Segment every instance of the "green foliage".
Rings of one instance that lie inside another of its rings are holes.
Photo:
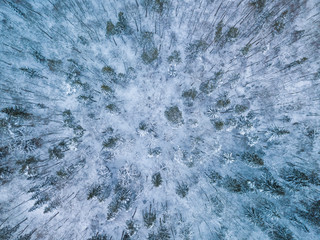
[[[155,35],[151,32],[147,32],[147,31],[141,33],[141,39],[140,37],[141,44],[143,51],[141,55],[141,57],[144,63],[146,64],[150,64],[158,58],[159,54],[158,49],[155,45],[153,38],[153,35]]]
[[[214,76],[214,77],[211,78],[205,81],[200,84],[199,89],[200,91],[206,94],[209,94],[213,92],[216,88],[220,79],[222,78],[223,72],[221,69],[220,71],[216,72]]]
[[[106,110],[108,110],[110,112],[119,112],[120,110],[117,106],[116,104],[112,103],[111,103],[106,106]]]
[[[60,143],[56,146],[62,150],[60,151],[68,151],[69,150],[69,146],[68,146],[70,142],[66,140],[60,142],[58,142]]]
[[[94,101],[93,96],[89,95],[79,95],[77,98],[79,101],[87,103],[88,102],[95,102],[95,99]]]
[[[7,166],[5,167],[0,167],[0,181],[2,184],[7,182],[10,178],[10,176],[14,173],[13,169],[11,169]]]
[[[62,159],[64,156],[64,154],[61,148],[61,146],[54,146],[53,148],[49,148],[48,152],[49,154],[49,158],[51,159],[55,158],[56,159]]]
[[[103,133],[112,134],[114,133],[114,129],[111,127],[107,127],[105,131],[103,131]]]
[[[152,48],[147,50],[144,50],[141,56],[142,59],[145,64],[150,64],[158,58],[159,54],[158,49],[155,47]]]
[[[239,33],[239,32],[238,28],[234,27],[230,27],[226,35],[227,40],[229,40],[229,41],[238,37]]]
[[[157,137],[157,132],[156,134],[155,129],[153,125],[145,122],[146,121],[141,121],[139,124],[138,131],[146,133],[153,134],[154,137]]]
[[[86,240],[112,240],[112,237],[108,236],[110,235],[105,234],[101,234],[97,233],[97,234]]]
[[[295,168],[291,167],[285,167],[281,169],[280,173],[280,177],[284,179],[284,180],[297,186],[306,186],[309,184],[310,180],[307,174]]]
[[[77,81],[78,83],[80,82],[81,72],[83,70],[81,66],[79,66],[73,59],[69,59],[67,60],[72,63],[71,64],[69,67],[69,72],[67,74],[67,81],[73,84],[75,84]]]
[[[313,74],[314,78],[314,80],[320,79],[320,68],[317,70],[318,71]]]
[[[272,220],[276,218],[281,218],[281,216],[277,208],[277,205],[271,201],[265,198],[258,198],[256,204],[257,208],[264,214],[266,219],[268,219],[267,218]]]
[[[142,212],[144,224],[147,228],[149,228],[153,226],[156,220],[156,214],[155,210],[152,209],[152,205],[150,203],[149,210],[143,210]]]
[[[304,57],[291,63],[286,65],[285,68],[290,69],[291,69],[291,68],[304,63],[304,62],[308,60],[308,58],[306,57]]]
[[[186,240],[192,240],[193,238],[192,239],[193,233],[191,227],[192,227],[191,224],[185,224],[180,230],[179,237],[181,237],[181,239]]]
[[[154,173],[152,176],[152,182],[155,187],[159,187],[162,183],[163,182],[160,172],[156,172],[158,173]]]
[[[238,104],[235,106],[235,112],[239,114],[240,114],[248,110],[249,108],[247,106]]]
[[[237,193],[245,193],[249,191],[250,189],[247,181],[241,178],[239,179],[231,178],[229,175],[222,180],[222,186],[227,190],[230,192]]]
[[[26,18],[27,17],[25,13],[24,13],[11,2],[8,2],[8,5],[17,13],[24,18]]]
[[[114,82],[118,81],[117,80],[117,74],[115,70],[110,66],[106,66],[102,68],[102,73],[107,76],[108,79]]]
[[[139,123],[139,129],[143,131],[146,131],[148,128],[148,126],[146,122],[143,121]]]
[[[4,158],[9,155],[10,151],[9,153],[9,147],[7,146],[2,146],[4,147],[0,147],[0,158]]]
[[[208,178],[209,178],[209,182],[211,183],[215,183],[220,181],[222,178],[222,176],[217,172],[213,170],[211,171],[207,171],[209,172],[205,173]]]
[[[250,1],[249,4],[250,5],[259,11],[262,11],[265,6],[266,0],[253,0],[255,1]]]
[[[103,143],[103,147],[108,149],[116,147],[118,142],[119,142],[120,139],[117,137],[112,136],[110,137],[105,141]]]
[[[131,220],[127,220],[126,223],[126,227],[127,233],[131,236],[135,234],[137,232],[138,228],[134,221],[135,220],[129,219]]]
[[[45,207],[44,212],[44,213],[48,213],[53,211],[54,210],[61,204],[59,200],[57,199],[52,201],[51,201],[48,206]]]
[[[89,45],[89,41],[83,36],[79,36],[79,42],[83,45],[89,46],[87,45]]]
[[[212,209],[215,214],[219,216],[223,213],[225,207],[222,201],[216,196],[212,196],[208,199],[210,204],[210,206],[214,209]]]
[[[182,183],[178,183],[177,187],[176,188],[176,193],[179,197],[183,198],[186,197],[189,191],[189,188],[187,184],[183,182]]]
[[[35,158],[37,157],[31,156],[29,157],[25,160],[20,160],[16,162],[18,163],[16,164],[21,165],[20,173],[25,173],[26,171],[28,175],[34,173],[35,173],[33,169],[34,166],[35,168],[35,164],[39,162],[39,159]]]
[[[237,127],[240,128],[251,128],[253,126],[249,119],[250,119],[249,117],[250,111],[247,116],[248,117],[241,116],[238,118],[237,119]]]
[[[277,205],[271,201],[267,199],[261,198],[258,200],[257,207],[263,212],[265,216],[272,220],[276,218],[279,219],[281,218],[281,213],[277,207]]]
[[[169,2],[167,1],[169,0],[151,0],[153,1],[152,8],[153,10],[161,15],[168,6],[167,6]]]
[[[265,222],[264,216],[263,212],[259,209],[254,207],[245,207],[244,209],[245,213],[244,213],[245,215],[249,220],[251,222],[255,225],[261,228],[264,228],[266,223]]]
[[[306,130],[306,131],[305,135],[309,138],[313,140],[316,136],[317,135],[317,131],[315,129],[308,127]]]
[[[117,32],[114,25],[110,19],[109,21],[107,21],[106,31],[106,35],[107,37],[115,35]]]
[[[174,62],[175,63],[177,64],[181,62],[182,58],[181,60],[180,54],[181,56],[180,51],[174,50],[171,54],[167,59],[167,60],[170,64]]]
[[[135,199],[136,196],[135,196],[134,192],[123,186],[119,184],[117,184],[114,190],[115,194],[111,202],[108,207],[107,219],[109,220],[115,217],[118,212],[122,209],[129,210],[130,206],[131,208],[132,203]]]
[[[16,225],[15,227],[6,226],[0,229],[0,239],[2,240],[6,240],[11,239],[11,238],[16,231],[18,230],[19,226],[20,225]]]
[[[118,22],[116,24],[115,28],[115,32],[118,34],[131,34],[132,32],[132,31],[123,12],[119,12],[118,15]]]
[[[305,30],[296,30],[292,33],[291,34],[291,40],[292,42],[290,43],[293,43],[297,41],[303,37],[305,32]]]
[[[43,191],[39,191],[37,192],[33,195],[31,199],[36,199],[35,204],[34,202],[34,206],[29,209],[29,212],[33,211],[38,208],[42,206],[49,201],[50,201],[50,197],[48,193]]]
[[[215,89],[216,89],[217,85],[217,81],[214,79],[210,79],[205,81],[200,84],[199,90],[204,93],[209,94]]]
[[[114,69],[110,66],[106,66],[102,68],[102,72],[105,74],[106,74],[110,76],[114,76],[116,74]]]
[[[148,240],[170,240],[170,234],[169,230],[164,224],[160,224],[159,228],[157,229],[157,233],[151,232],[153,233],[149,233],[148,238]]]
[[[81,125],[76,125],[73,129],[73,131],[77,138],[79,138],[83,136],[85,131]]]
[[[31,138],[33,139],[29,139],[25,141],[23,148],[26,152],[30,152],[36,149],[41,147],[43,143],[42,139],[40,138]]]
[[[199,55],[199,54],[204,53],[207,48],[208,48],[209,44],[205,41],[201,39],[199,40],[197,40],[192,43],[188,44],[187,48],[186,46],[186,51],[188,55],[187,54],[187,59],[192,60],[192,61],[196,59]]]
[[[215,38],[214,36],[214,41],[217,42],[221,39],[222,35],[223,23],[223,21],[221,20],[216,27]]]
[[[42,78],[44,76],[42,76],[35,70],[31,68],[27,67],[23,67],[19,68],[21,71],[25,72],[28,76],[32,78],[34,77],[38,78]]]
[[[130,67],[126,69],[126,78],[130,80],[133,80],[137,78],[137,71],[132,67]]]
[[[149,156],[153,156],[154,157],[158,156],[162,153],[162,149],[160,147],[156,147],[154,148],[150,148],[148,151]]]
[[[292,240],[293,238],[291,231],[279,225],[274,224],[272,220],[275,217],[280,218],[280,217],[273,203],[265,199],[259,199],[257,205],[258,206],[252,207],[253,206],[245,207],[244,208],[244,213],[245,215],[249,220],[251,222],[255,225],[259,227],[263,230],[267,232],[270,238],[276,240],[290,240],[288,239]]]
[[[262,177],[263,178],[255,179],[255,185],[257,188],[258,189],[271,194],[274,195],[282,196],[285,195],[285,191],[283,187],[273,178],[271,174],[267,174]]]
[[[126,74],[120,73],[117,74],[115,70],[111,67],[110,66],[106,66],[102,68],[103,75],[104,74],[109,78],[107,79],[117,84],[123,85],[124,84],[127,82],[128,78],[132,77],[134,68],[129,68],[129,71],[128,69],[130,75],[127,76]],[[114,91],[110,87],[106,85],[102,85],[101,88],[103,91],[111,93]]]
[[[154,34],[153,32],[145,31],[143,33],[142,31],[140,38],[142,39],[140,39],[142,47],[145,48],[149,46],[153,46],[154,45],[154,41],[153,38]]]
[[[3,113],[7,113],[6,114],[12,117],[15,117],[25,119],[30,119],[32,115],[33,114],[28,113],[25,109],[19,106],[14,106],[16,107],[10,107],[4,108],[0,111]]]
[[[89,192],[88,190],[87,200],[89,200],[93,198],[97,198],[101,203],[103,201],[110,196],[111,192],[111,187],[109,185],[103,184],[94,184],[94,185],[90,187]],[[69,175],[71,174],[70,172]]]
[[[48,66],[50,71],[54,72],[58,70],[59,70],[60,66],[61,68],[62,62],[61,60],[48,59],[47,62]]]
[[[77,88],[80,87],[85,91],[89,90],[90,88],[89,84],[88,83],[84,83],[79,80],[81,79],[76,79],[70,83],[72,84],[70,85],[77,87]]]
[[[124,17],[123,12],[120,12],[118,15],[118,19],[120,20],[116,23],[115,30],[117,34],[122,34],[126,32],[126,28],[128,27],[126,21],[126,19]]]
[[[113,93],[113,90],[110,86],[106,85],[102,85],[101,88],[101,90],[107,93]]]
[[[0,131],[2,131],[8,128],[9,124],[9,122],[5,119],[1,118],[3,119],[0,119]]]
[[[311,203],[307,204],[306,210],[299,210],[298,212],[299,216],[300,216],[305,219],[309,222],[313,224],[318,227],[320,227],[320,200],[315,200],[317,201],[312,201]]]
[[[282,32],[281,31],[284,27],[284,23],[282,21],[276,20],[273,25],[274,30],[278,33]]]
[[[31,238],[33,234],[35,231],[35,230],[27,234],[22,235],[17,238],[17,240],[31,240]]]
[[[222,96],[220,99],[217,100],[216,107],[218,108],[222,108],[227,107],[230,103],[231,102],[229,98],[227,98],[227,95]]]
[[[315,186],[320,186],[320,177],[318,172],[316,171],[318,170],[313,170],[310,172],[308,172],[309,183],[312,184],[317,185]]]
[[[235,40],[238,36],[239,35],[239,31],[238,28],[234,27],[229,27],[228,31],[224,34],[222,34],[223,23],[224,22],[220,21],[217,26],[216,28],[216,32],[214,40],[220,48],[224,47],[224,46],[227,42],[231,42]]]
[[[88,200],[93,199],[91,198],[96,197],[100,195],[102,191],[101,186],[99,185],[95,185],[97,186],[93,186],[89,191],[87,199]]]
[[[70,128],[72,128],[74,125],[75,119],[72,114],[70,110],[65,110],[62,115],[63,117],[63,119],[64,125]]]
[[[61,169],[56,172],[57,176],[61,177],[62,178],[67,177],[68,176],[68,172],[63,169]]]
[[[262,166],[264,165],[264,161],[263,160],[258,154],[249,152],[246,152],[241,155],[241,160],[245,162],[250,165],[255,166]]]
[[[198,93],[196,89],[192,88],[192,89],[187,90],[182,93],[182,97],[186,99],[188,101],[194,101],[197,96]]]
[[[211,121],[214,126],[216,130],[222,130],[224,126],[224,122],[222,120],[218,119],[215,119],[211,120]]]
[[[132,30],[128,23],[126,18],[123,12],[119,12],[118,15],[118,21],[115,26],[110,19],[109,21],[108,19],[106,26],[106,36],[109,37],[116,35],[128,35],[132,33]]]
[[[47,60],[46,59],[39,51],[34,51],[32,54],[38,62],[43,63]]]
[[[184,121],[183,120],[182,113],[178,107],[179,106],[173,106],[166,109],[164,114],[168,121],[176,125],[180,125],[183,124]]]
[[[269,236],[271,240],[294,240],[293,233],[287,228],[283,226],[279,225],[273,225],[268,231],[268,236]]]
[[[123,85],[124,84],[127,82],[127,76],[125,74],[121,73],[120,73],[116,76],[118,77],[114,80],[113,81],[117,84]]]
[[[245,44],[247,45],[241,49],[241,53],[244,55],[247,55],[250,49],[251,45],[252,44],[247,43],[249,44]]]
[[[45,186],[49,186],[49,185],[53,186],[57,184],[58,183],[60,179],[56,176],[55,175],[51,175],[47,177],[46,176],[45,181],[42,185],[42,187]]]
[[[184,164],[190,168],[192,167],[201,160],[203,152],[197,148],[194,149],[190,151],[183,151],[183,156],[182,160]],[[200,141],[202,141],[201,139]]]
[[[123,232],[121,239],[122,240],[131,240],[131,238],[129,234],[130,233],[128,233],[124,231]]]
[[[284,19],[286,16],[288,12],[286,9],[285,11],[281,13],[281,14],[273,23],[272,27],[276,32],[277,33],[283,32],[282,31],[285,25],[284,24]]]
[[[168,228],[162,224],[160,224],[160,227],[158,229],[157,239],[162,240],[168,240],[172,237],[170,237],[170,233]]]
[[[270,130],[272,134],[277,135],[275,136],[280,136],[285,135],[290,133],[291,132],[287,130],[282,128],[276,127],[275,127]]]
[[[115,217],[117,213],[118,213],[122,206],[122,205],[121,201],[116,199],[115,197],[113,200],[108,206],[107,220],[109,220]]]

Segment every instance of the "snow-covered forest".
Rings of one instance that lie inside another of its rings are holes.
[[[218,240],[222,239],[263,240],[320,239],[320,1],[313,0],[0,0],[0,240],[130,240]]]

